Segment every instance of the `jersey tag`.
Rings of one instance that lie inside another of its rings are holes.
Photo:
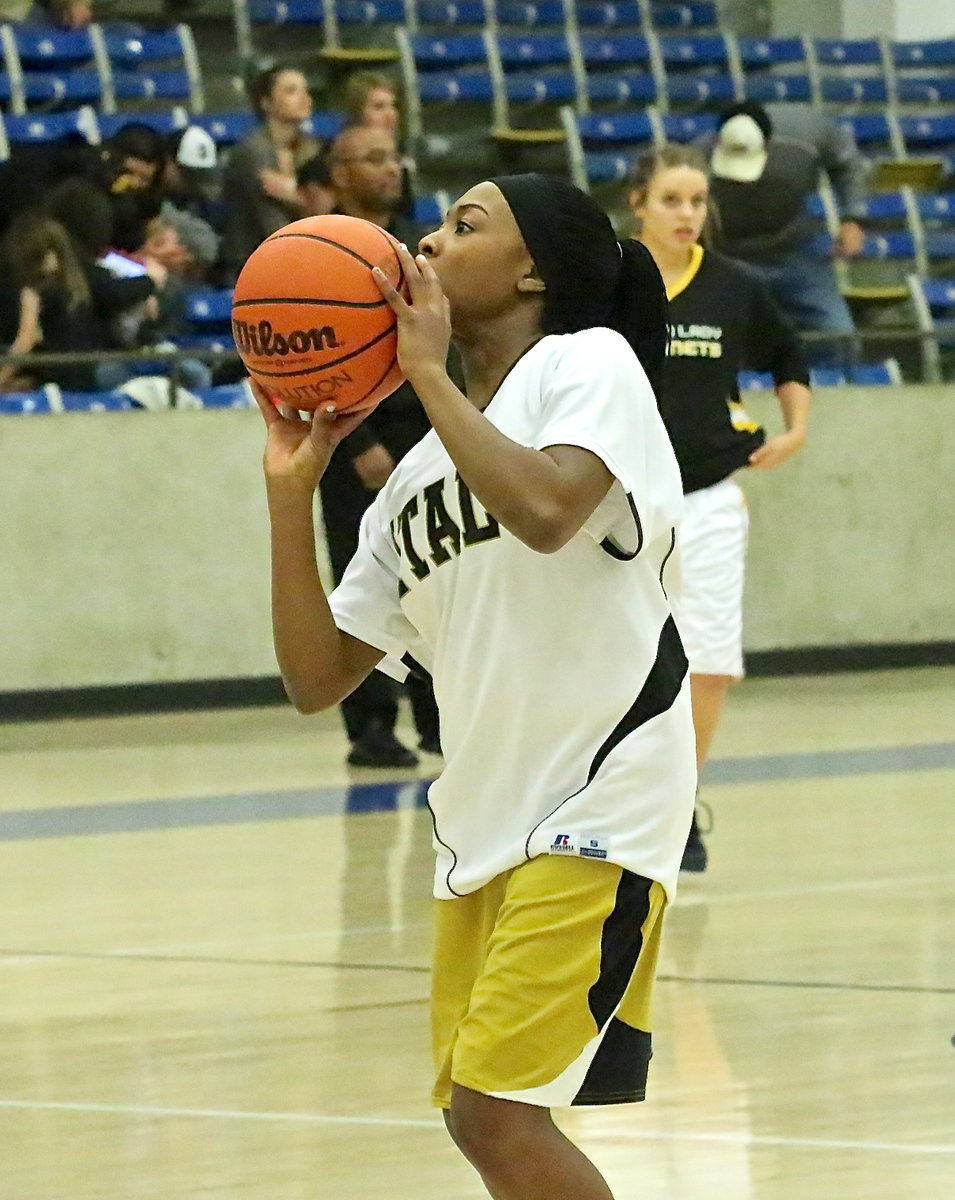
[[[557,855],[573,855],[578,853],[578,842],[576,834],[566,833],[558,833],[555,836],[549,848],[549,853]]]
[[[608,839],[604,837],[583,835],[580,840],[579,854],[584,857],[600,859],[607,859],[608,855],[609,845]]]

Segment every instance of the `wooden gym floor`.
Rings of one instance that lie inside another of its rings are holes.
[[[427,1200],[478,1200],[484,1192],[428,1106],[427,987],[430,845],[422,781],[440,765],[432,758],[417,774],[347,773],[336,715],[306,720],[282,708],[0,726],[0,1197],[4,1200]],[[602,1167],[619,1200],[940,1200],[955,1194],[955,670],[939,669],[744,682],[733,694],[703,794],[715,812],[711,871],[685,880],[670,915],[657,997],[656,1055],[645,1105],[561,1114],[560,1121]]]

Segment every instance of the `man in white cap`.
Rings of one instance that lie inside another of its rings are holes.
[[[851,314],[839,289],[832,262],[814,253],[807,244],[814,229],[806,209],[807,198],[818,188],[820,173],[827,173],[844,216],[834,248],[835,255],[849,258],[861,252],[864,234],[857,218],[865,192],[866,166],[850,134],[810,106],[792,105],[766,107],[745,101],[724,111],[711,153],[712,193],[719,208],[723,238],[720,248],[730,256],[746,262],[770,288],[776,301],[798,328],[847,336],[855,332]],[[831,348],[811,355],[818,362],[835,360]]]
[[[211,135],[200,126],[190,125],[172,135],[169,144],[169,154],[163,172],[161,184],[164,197],[160,215],[177,233],[180,241],[189,253],[194,267],[193,275],[204,276],[218,259],[221,241],[213,223],[220,184],[217,148]]]

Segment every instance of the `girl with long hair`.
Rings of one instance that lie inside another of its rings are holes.
[[[742,607],[748,518],[745,500],[734,475],[743,468],[763,470],[779,466],[799,450],[806,436],[810,400],[809,377],[797,335],[778,310],[765,287],[743,266],[703,246],[715,216],[709,201],[706,161],[693,146],[670,145],[644,153],[635,166],[630,197],[630,209],[639,223],[638,237],[654,258],[668,291],[670,332],[669,355],[659,391],[660,407],[680,465],[687,502],[680,536],[683,559],[683,589],[677,616],[689,659],[698,769],[704,765],[732,682],[743,676]],[[771,438],[748,416],[740,400],[737,377],[742,367],[772,372],[786,431]],[[700,872],[707,866],[707,853],[695,815],[683,860],[683,870]]]

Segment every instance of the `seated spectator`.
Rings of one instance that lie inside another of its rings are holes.
[[[34,352],[72,352],[89,348],[84,341],[89,322],[90,289],[65,229],[57,222],[36,213],[27,213],[16,220],[5,235],[0,253],[0,342],[9,354],[18,355]],[[58,364],[30,365],[8,363],[0,367],[0,390],[15,390],[53,382],[72,389],[86,386],[90,377],[88,368]]]
[[[161,204],[159,214],[166,226],[176,232],[183,255],[175,270],[184,278],[194,280],[206,279],[219,258],[222,241],[215,225],[221,214],[218,198],[221,184],[216,146],[210,134],[199,126],[189,126],[174,134],[167,143],[168,156],[159,181]]]
[[[401,117],[396,86],[389,76],[380,72],[360,70],[347,77],[342,96],[342,107],[348,124],[364,125],[384,130],[400,143],[400,131]],[[416,164],[413,158],[403,152],[401,160],[402,180],[401,203],[397,211],[402,215],[411,217],[414,203]]]
[[[296,179],[297,169],[320,150],[319,141],[302,131],[302,125],[312,114],[312,101],[304,75],[299,70],[278,65],[259,72],[250,86],[250,100],[260,120],[260,126],[232,150],[226,167],[223,192],[229,198],[225,221],[223,258],[233,280],[250,254],[264,239],[287,223],[305,214]]]
[[[158,295],[167,284],[168,270],[150,256],[140,264],[128,256],[119,256],[111,270],[110,251],[114,250],[113,211],[108,197],[90,182],[80,179],[65,180],[52,191],[47,203],[48,213],[62,224],[69,236],[89,289],[90,301],[78,336],[84,350],[101,350],[127,348],[137,344],[143,323],[159,317]],[[131,368],[124,363],[100,362],[92,368],[89,386],[99,390],[110,390],[130,376]]]

